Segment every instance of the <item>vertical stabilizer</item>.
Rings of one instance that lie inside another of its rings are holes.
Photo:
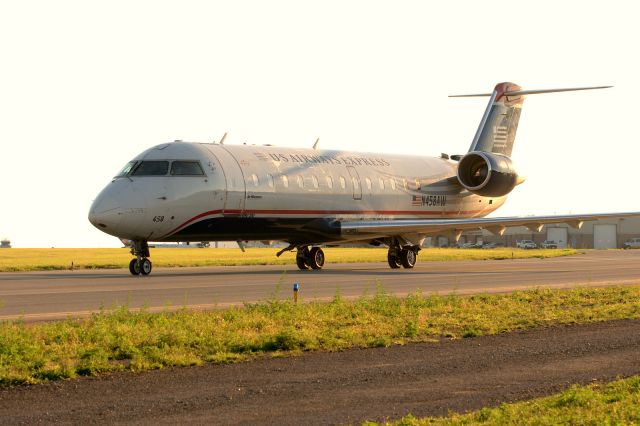
[[[522,90],[519,85],[507,81],[496,85],[492,93],[465,95],[454,95],[449,97],[490,97],[489,103],[468,152],[486,152],[499,154],[510,157],[511,155],[523,103],[526,95],[611,88],[613,86],[599,86],[570,88]]]
[[[487,108],[471,145],[469,151],[477,151],[490,152],[503,155],[510,157],[511,155],[524,99],[523,95],[519,95],[508,96],[507,92],[517,92],[521,91],[521,87],[513,83],[505,82],[496,85],[488,104]]]

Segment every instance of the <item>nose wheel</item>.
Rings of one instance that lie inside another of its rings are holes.
[[[147,258],[138,259],[136,258],[131,260],[129,267],[130,273],[133,275],[149,275],[152,270],[152,262]]]
[[[150,255],[148,243],[145,241],[134,241],[132,245],[131,252],[136,258],[132,259],[129,264],[129,270],[132,275],[149,275],[152,270],[152,262],[148,258]]]

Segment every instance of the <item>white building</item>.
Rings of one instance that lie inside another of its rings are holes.
[[[545,225],[540,232],[533,232],[525,227],[508,228],[502,236],[497,236],[487,231],[481,231],[464,233],[460,242],[495,242],[510,246],[515,246],[516,242],[524,239],[533,240],[537,245],[546,240],[551,240],[557,243],[559,248],[571,247],[576,248],[594,248],[598,249],[617,248],[622,248],[625,241],[635,237],[640,237],[640,218],[624,218],[626,219],[602,220],[585,222],[579,230],[564,224],[552,225]]]

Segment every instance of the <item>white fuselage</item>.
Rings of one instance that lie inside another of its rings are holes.
[[[90,210],[89,219],[100,230],[123,239],[153,241],[278,240],[313,244],[352,240],[331,229],[331,222],[337,220],[378,220],[483,217],[503,204],[506,197],[487,198],[472,194],[460,186],[456,179],[457,162],[441,158],[372,153],[363,153],[264,146],[229,145],[175,142],[156,146],[140,154],[132,161],[168,161],[169,169],[165,175],[125,175],[114,178],[97,197]],[[171,175],[172,162],[198,161],[202,169],[202,175]]]

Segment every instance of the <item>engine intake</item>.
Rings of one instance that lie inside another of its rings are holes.
[[[518,176],[513,166],[511,159],[503,155],[486,152],[477,151],[466,154],[459,162],[457,174],[458,179],[461,185],[469,191],[482,196],[489,196],[498,197],[506,195],[511,192],[518,182]]]

